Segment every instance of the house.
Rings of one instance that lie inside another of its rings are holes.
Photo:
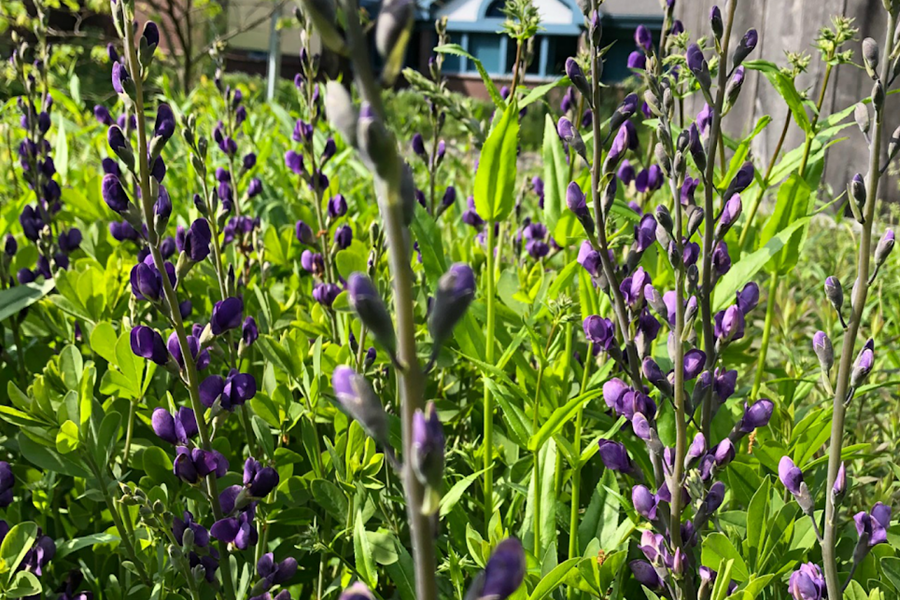
[[[515,41],[500,33],[505,17],[503,12],[504,0],[430,0],[421,10],[407,62],[421,69],[425,67],[435,40],[434,20],[446,17],[451,41],[460,45],[470,54],[481,61],[487,71],[500,83],[510,80],[515,59]],[[542,28],[536,39],[535,56],[525,75],[526,81],[537,82],[556,78],[563,74],[566,58],[577,54],[585,19],[574,0],[535,0],[542,22]],[[663,11],[658,0],[606,0],[601,7],[604,45],[612,44],[603,78],[608,82],[620,81],[630,74],[626,66],[628,54],[634,49],[633,34],[636,27],[643,23],[658,38],[663,22]],[[466,58],[448,55],[445,59],[444,70],[452,88],[478,94],[481,80],[474,64]]]
[[[407,58],[407,64],[424,72],[436,41],[434,21],[447,16],[451,42],[460,44],[468,53],[480,60],[499,86],[510,80],[515,54],[514,42],[500,32],[505,19],[502,10],[505,0],[421,0]],[[534,0],[542,18],[542,29],[537,36],[535,56],[525,75],[526,82],[548,81],[563,75],[565,59],[577,53],[584,24],[582,13],[574,0]],[[630,74],[626,66],[628,54],[634,50],[633,34],[636,27],[643,24],[658,38],[663,22],[663,11],[658,0],[605,0],[601,8],[604,45],[612,45],[604,71],[604,82],[619,82]],[[266,21],[234,37],[229,43],[229,67],[261,73],[265,71],[272,31]],[[477,96],[486,96],[479,74],[471,60],[447,54],[444,63],[444,71],[451,89]],[[233,26],[251,21],[256,13],[262,10],[258,0],[232,0],[229,4],[228,19]],[[293,76],[299,41],[298,36],[286,31],[280,38],[282,72],[286,76]],[[380,5],[380,0],[361,0],[360,6],[375,17]]]

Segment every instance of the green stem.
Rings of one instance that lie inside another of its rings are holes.
[[[130,402],[127,427],[126,432],[126,437],[123,454],[123,463],[122,461],[123,468],[127,466],[129,458],[131,445],[133,436],[133,431],[137,405],[141,401],[138,399],[132,399]]]
[[[540,459],[541,447],[535,449],[533,461],[534,511],[533,533],[534,539],[534,552],[539,561],[542,559],[540,533],[541,523],[541,506],[542,502],[541,493],[541,463]],[[533,406],[533,432],[537,433],[540,423],[539,417],[540,407],[540,393],[544,371],[543,358],[538,373]]]
[[[488,386],[488,377],[485,372],[484,377],[483,403],[484,435],[483,461],[484,475],[483,489],[484,493],[484,519],[485,537],[489,540],[490,532],[490,523],[494,512],[493,503],[493,398]],[[487,278],[487,291],[485,300],[487,305],[486,345],[486,361],[488,365],[493,365],[495,340],[494,330],[495,324],[495,302],[494,257],[495,235],[494,221],[490,219],[487,223],[487,242],[486,246],[487,258],[486,270]]]
[[[580,488],[581,482],[581,464],[580,460],[584,409],[583,405],[578,408],[576,416],[574,440],[573,439],[574,455],[577,462],[573,467],[570,515],[570,532],[568,555],[569,560],[579,555],[578,532]],[[593,352],[593,343],[589,343],[587,353],[584,360],[584,366],[579,394],[585,394]],[[574,588],[569,586],[569,598],[573,597]]]
[[[846,410],[846,397],[848,393],[855,349],[869,288],[869,271],[872,246],[872,232],[881,173],[880,168],[885,109],[876,107],[870,147],[869,164],[866,189],[867,199],[857,265],[858,284],[852,298],[850,319],[843,340],[835,394],[833,401],[833,411],[826,494],[825,523],[822,548],[825,577],[829,598],[840,599],[842,595],[842,586],[839,578],[836,551],[837,534],[835,497],[831,492],[840,467]],[[897,23],[896,15],[889,10],[883,54],[884,58],[892,56],[894,48],[894,35]],[[885,59],[882,66],[881,81],[888,81],[892,61]]]
[[[739,249],[743,249],[745,245],[752,223],[767,189],[770,183],[770,178],[779,154],[784,143],[788,132],[792,117],[790,111],[788,111],[778,142],[768,164],[766,172],[763,178],[763,182],[757,195],[750,209],[741,234],[738,245]]]
[[[776,305],[775,298],[779,280],[777,272],[773,272],[770,276],[769,287],[769,291],[767,299],[767,307],[762,339],[759,353],[759,357],[753,385],[750,396],[754,401],[758,396],[765,368],[765,358],[767,354],[770,342],[772,325],[774,321],[775,305]]]

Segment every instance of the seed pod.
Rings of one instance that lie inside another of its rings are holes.
[[[843,290],[840,282],[835,276],[828,276],[825,281],[825,292],[827,297],[835,309],[840,313],[843,303]]]
[[[877,42],[873,39],[869,37],[864,39],[862,43],[862,54],[866,71],[873,80],[877,80],[878,78],[877,68],[879,64],[879,48]]]
[[[376,340],[390,352],[394,352],[396,339],[393,324],[388,310],[374,285],[370,279],[362,273],[354,272],[348,277],[347,284],[349,303],[357,314],[362,322],[372,333]]]

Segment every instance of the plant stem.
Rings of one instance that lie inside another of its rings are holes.
[[[573,445],[575,452],[573,453],[577,461],[573,466],[570,520],[570,532],[568,558],[574,558],[579,554],[578,533],[580,491],[581,479],[581,463],[580,459],[583,422],[583,404],[578,410],[576,415],[575,430]],[[587,354],[584,359],[584,366],[579,394],[585,393],[593,354],[593,343],[589,343]],[[570,585],[569,590],[569,598],[573,597],[574,590]]]
[[[738,245],[739,249],[743,249],[745,245],[752,223],[767,189],[770,183],[769,178],[770,178],[779,154],[784,143],[788,132],[792,117],[790,111],[788,110],[779,140],[768,164],[766,172],[763,178],[763,182],[757,195],[750,209],[740,237]]]
[[[767,354],[770,342],[772,325],[773,325],[775,308],[775,297],[777,290],[779,278],[777,272],[770,273],[769,290],[767,300],[767,307],[762,338],[759,353],[758,363],[750,398],[756,400],[758,396],[765,368],[765,358]]]
[[[534,553],[540,562],[542,556],[541,549],[540,529],[541,527],[541,467],[540,455],[542,448],[538,447],[534,451],[533,466],[534,510],[533,519]],[[538,374],[533,405],[533,433],[537,432],[540,424],[539,415],[541,388],[545,368],[542,356],[542,363],[539,369]]]
[[[402,472],[413,551],[417,600],[437,600],[437,591],[434,534],[430,518],[422,509],[426,490],[414,473],[409,458],[412,454],[412,424],[415,411],[423,408],[424,378],[417,354],[415,312],[412,274],[405,230],[403,225],[400,158],[395,153],[387,175],[374,177],[388,245],[388,255],[393,281],[394,301],[397,329],[398,356],[403,367],[397,370],[401,392],[401,417],[404,463]],[[370,57],[359,20],[359,10],[356,0],[344,0],[350,50],[360,94],[380,118],[384,119],[383,101],[370,67]]]
[[[727,65],[729,44],[738,0],[731,0],[728,4],[724,33],[719,54],[719,65],[717,81],[717,87],[709,136],[709,147],[707,151],[707,165],[704,180],[704,210],[705,216],[703,252],[702,287],[700,292],[701,316],[703,327],[703,340],[706,357],[705,369],[711,373],[716,361],[715,340],[711,302],[714,284],[712,278],[712,258],[714,247],[714,195],[716,191],[714,182],[716,151],[720,136],[726,84],[728,75]],[[701,424],[702,431],[707,440],[711,440],[710,433],[713,412],[712,385],[702,401]]]
[[[835,522],[836,512],[834,496],[831,492],[840,469],[846,407],[845,401],[849,388],[855,345],[860,328],[869,286],[868,280],[872,245],[872,233],[878,189],[881,176],[880,162],[885,110],[876,108],[871,140],[866,190],[867,196],[862,234],[859,249],[857,268],[858,284],[852,299],[850,319],[843,340],[838,374],[833,402],[833,411],[826,494],[825,522],[822,549],[824,570],[829,598],[840,599],[842,595],[842,588],[838,573],[836,550],[837,527]],[[895,13],[889,10],[883,56],[892,57],[894,46],[894,34],[897,22]],[[881,80],[886,83],[890,75],[891,60],[883,60]]]
[[[484,481],[484,519],[485,537],[490,540],[490,523],[494,513],[493,504],[493,398],[488,386],[488,376],[484,373],[483,410],[484,415],[483,434],[484,432],[483,467],[485,472]],[[487,275],[487,291],[486,295],[487,313],[486,336],[486,350],[485,359],[488,365],[493,365],[495,340],[494,330],[495,324],[495,299],[494,258],[495,234],[494,220],[489,220],[488,225],[486,249],[487,255],[486,271]]]
[[[127,427],[126,432],[126,437],[123,454],[123,463],[122,461],[123,468],[127,466],[129,457],[133,434],[134,423],[137,405],[140,401],[140,399],[131,399],[130,402]]]
[[[131,26],[123,27],[125,38],[124,42],[129,68],[134,84],[135,96],[134,100],[138,134],[139,182],[141,193],[141,207],[145,221],[148,225],[148,244],[155,266],[160,273],[166,273],[165,264],[159,248],[159,239],[153,226],[153,199],[150,192],[148,148],[143,97],[141,65],[138,63]],[[188,343],[185,329],[181,316],[177,296],[168,277],[161,277],[164,294],[182,354],[191,404],[195,414],[202,445],[205,450],[211,450],[211,445],[205,416],[205,408],[199,398],[199,383],[193,356]],[[235,600],[235,595],[231,575],[228,549],[226,543],[220,543],[222,558],[220,565],[227,600]],[[215,473],[207,478],[208,489],[214,514],[217,520],[223,517],[219,502]],[[131,24],[131,18],[125,10],[123,21],[127,24]]]

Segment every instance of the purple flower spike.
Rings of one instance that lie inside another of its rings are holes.
[[[231,297],[215,303],[210,321],[211,331],[214,335],[219,335],[228,330],[237,328],[241,323],[243,308],[243,301],[239,298],[235,297]]]

